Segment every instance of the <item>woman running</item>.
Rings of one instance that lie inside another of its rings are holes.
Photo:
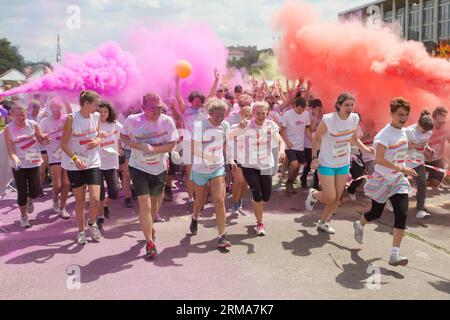
[[[118,178],[120,141],[120,133],[123,126],[117,121],[115,112],[108,102],[102,102],[99,107],[100,121],[100,151],[101,163],[100,170],[102,178],[101,184],[99,212],[97,220],[97,225],[101,230],[106,217],[108,220],[111,215],[108,204],[110,200],[117,200],[119,193],[118,182]],[[108,198],[105,197],[105,189],[103,180],[105,181],[108,189]]]
[[[337,99],[335,106],[336,112],[324,115],[322,120],[313,139],[312,151],[313,159],[311,167],[318,170],[319,180],[322,187],[322,192],[311,188],[305,204],[308,211],[312,211],[315,204],[319,201],[325,204],[325,209],[319,220],[317,230],[323,232],[334,235],[335,231],[329,224],[331,217],[338,207],[343,193],[350,170],[350,143],[356,144],[361,149],[371,152],[371,150],[361,143],[357,135],[357,129],[359,122],[359,118],[357,114],[353,113],[355,101],[355,99],[350,93],[343,93]]]
[[[405,166],[408,152],[408,140],[404,126],[407,123],[410,111],[410,103],[403,98],[394,98],[390,104],[390,109],[392,118],[392,122],[380,131],[376,136],[374,142],[376,163],[374,176],[369,178],[365,186],[365,194],[372,199],[372,208],[362,216],[360,220],[354,222],[354,237],[357,242],[363,244],[363,237],[364,225],[381,217],[387,200],[389,199],[393,205],[395,222],[393,232],[393,244],[389,264],[394,266],[407,265],[408,259],[400,255],[400,246],[406,225],[409,201],[408,195],[411,189],[407,176],[416,177],[419,175],[414,170]]]
[[[417,202],[416,215],[416,219],[422,219],[430,217],[430,213],[425,208],[425,203],[427,187],[426,182],[427,176],[427,172],[426,168],[423,164],[425,163],[425,152],[431,152],[431,150],[428,146],[428,143],[432,135],[432,131],[434,127],[433,120],[430,113],[426,110],[421,113],[417,123],[406,128],[406,133],[408,140],[408,160],[413,161],[406,164],[409,168],[414,169],[418,175],[415,179],[417,189],[416,198]]]
[[[90,91],[82,91],[79,98],[80,110],[67,117],[64,127],[61,143],[61,148],[63,152],[62,159],[62,168],[67,170],[69,179],[75,199],[75,210],[78,223],[79,232],[76,240],[77,244],[82,245],[87,243],[85,227],[85,218],[86,186],[89,194],[89,218],[88,223],[92,240],[96,242],[100,241],[101,235],[96,222],[96,218],[98,213],[100,192],[101,178],[100,168],[101,162],[98,147],[100,143],[99,132],[99,115],[97,111],[100,103],[100,97],[96,92]]]
[[[272,145],[278,145],[280,140],[278,124],[266,118],[269,110],[269,105],[265,102],[256,102],[253,106],[251,121],[239,126],[238,131],[242,131],[238,135],[238,139],[248,138],[248,142],[242,156],[238,157],[241,164],[244,177],[252,192],[253,198],[253,208],[256,219],[256,224],[255,231],[258,236],[262,236],[266,235],[265,227],[263,217],[264,206],[270,199],[272,188],[273,167],[275,166],[275,159],[272,152]]]
[[[192,166],[191,179],[194,184],[195,197],[193,214],[190,226],[191,233],[195,235],[198,231],[198,221],[201,210],[206,200],[206,187],[209,182],[213,198],[219,235],[217,248],[227,248],[232,245],[226,238],[225,226],[226,222],[225,197],[226,192],[225,175],[225,154],[227,157],[227,162],[232,166],[232,171],[236,170],[236,165],[228,148],[227,139],[227,131],[230,125],[224,120],[228,107],[227,103],[216,98],[211,98],[206,102],[206,107],[210,118],[195,124],[192,145],[192,151],[194,158],[194,163]],[[228,151],[223,152],[226,146]]]
[[[48,134],[51,140],[49,144],[46,147],[51,178],[52,178],[53,208],[55,213],[59,214],[62,219],[69,219],[70,215],[66,209],[66,204],[68,197],[70,183],[66,171],[61,166],[63,152],[61,148],[61,143],[64,125],[67,117],[63,112],[63,104],[59,99],[53,98],[50,103],[50,114],[40,122],[40,126],[43,133]]]
[[[40,174],[39,172],[42,161],[39,144],[47,146],[50,142],[50,136],[42,134],[38,124],[32,120],[27,120],[27,109],[22,105],[16,103],[10,111],[13,121],[6,126],[4,130],[4,135],[11,166],[17,189],[17,202],[19,206],[21,214],[20,223],[21,227],[26,228],[31,227],[27,213],[29,214],[33,212],[34,208],[32,200],[39,196],[40,188]]]

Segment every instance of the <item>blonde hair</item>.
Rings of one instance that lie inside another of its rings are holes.
[[[241,114],[245,112],[246,111],[250,111],[250,113],[252,113],[253,107],[251,106],[245,106],[241,108],[240,112]]]
[[[252,106],[254,111],[257,108],[264,108],[266,111],[267,113],[269,110],[269,104],[266,102],[261,101],[259,102],[255,102]]]
[[[205,107],[208,113],[210,114],[217,111],[222,111],[226,112],[228,109],[228,104],[224,101],[220,99],[214,97],[207,100]]]
[[[13,104],[11,108],[11,113],[10,111],[11,115],[15,110],[25,110],[23,111],[28,112],[28,108],[25,104],[18,102],[17,102]]]

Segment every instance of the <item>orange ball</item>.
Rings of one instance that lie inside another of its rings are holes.
[[[179,60],[175,65],[175,70],[179,77],[183,79],[186,78],[187,78],[191,75],[192,71],[192,66],[188,61],[184,60]]]

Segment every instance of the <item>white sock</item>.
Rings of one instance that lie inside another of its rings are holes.
[[[393,247],[391,253],[394,255],[398,256],[400,253],[400,248],[398,247]]]
[[[363,231],[361,230],[364,230],[364,225],[361,224],[360,221],[357,221],[357,228],[358,226],[359,230]]]

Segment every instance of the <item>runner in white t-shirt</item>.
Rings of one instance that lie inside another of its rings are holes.
[[[237,167],[233,174],[232,199],[232,215],[237,217],[239,213],[246,215],[243,209],[243,199],[248,188],[248,185],[244,177],[241,166],[237,160],[239,155],[244,151],[245,145],[239,141],[237,137],[235,137],[232,146],[233,154]],[[241,118],[239,122],[240,123],[244,120],[249,120],[252,116],[252,106],[246,106],[241,108]],[[230,129],[233,131],[240,125],[238,124],[233,124]]]
[[[192,166],[191,179],[194,183],[195,198],[192,218],[190,228],[191,234],[197,234],[198,230],[198,219],[202,208],[206,200],[206,186],[209,183],[214,201],[219,236],[217,248],[227,248],[232,245],[226,238],[225,228],[226,224],[225,195],[226,191],[225,177],[225,163],[229,163],[232,167],[232,171],[236,170],[236,165],[232,157],[227,140],[227,132],[230,127],[228,123],[224,120],[228,107],[227,103],[216,98],[210,98],[206,104],[209,115],[209,119],[196,123],[193,138],[191,151],[192,150],[194,161]]]
[[[47,113],[43,109],[41,102],[38,100],[34,99],[29,102],[28,107],[28,119],[34,121],[38,124],[47,117]],[[48,167],[49,161],[46,149],[46,147],[41,145],[40,147],[42,159],[42,163],[40,167],[40,197],[45,196],[43,191],[46,178],[47,169]]]
[[[310,125],[311,133],[313,134],[316,132],[319,125],[322,120],[323,116],[323,107],[321,99],[314,99],[309,101],[309,106],[312,110],[308,111],[311,121]],[[305,156],[306,164],[305,164],[301,178],[301,182],[302,188],[307,189],[308,187],[307,181],[308,175],[311,170],[312,156],[312,138],[305,134],[305,142],[304,140],[305,148]],[[313,188],[319,191],[319,180],[317,171],[315,171],[313,181]]]
[[[264,206],[270,199],[272,188],[273,167],[278,159],[275,159],[272,152],[273,145],[278,145],[280,139],[279,132],[279,126],[273,121],[266,119],[269,108],[268,104],[264,102],[256,102],[253,106],[251,121],[239,125],[235,130],[239,132],[237,137],[238,143],[244,142],[244,149],[238,153],[238,160],[242,168],[244,177],[252,192],[253,198],[253,208],[256,219],[256,224],[255,231],[258,236],[263,236],[266,234],[265,227],[263,220],[263,212]]]
[[[193,158],[191,158],[190,145],[192,138],[193,129],[196,123],[208,119],[208,113],[203,106],[206,100],[215,96],[220,77],[220,75],[215,68],[214,74],[215,79],[207,98],[203,94],[198,91],[194,91],[190,93],[188,99],[190,106],[187,108],[185,103],[181,95],[179,85],[180,79],[176,77],[176,98],[178,105],[178,109],[174,108],[174,115],[182,117],[185,131],[183,135],[182,150],[182,157],[185,167],[185,182],[188,194],[188,201],[187,205],[189,211],[193,212],[194,190],[194,185],[190,178],[191,174]]]
[[[100,167],[101,163],[98,148],[100,143],[99,132],[99,114],[96,112],[100,103],[100,97],[96,92],[90,91],[82,91],[79,99],[80,107],[80,111],[67,116],[61,140],[62,158],[62,168],[66,170],[72,187],[72,191],[75,197],[75,210],[78,223],[79,232],[77,238],[77,244],[82,245],[86,244],[85,217],[86,185],[89,193],[89,218],[88,223],[91,233],[92,240],[97,241],[101,240],[101,234],[96,222],[99,204],[101,178]]]
[[[50,138],[46,135],[42,134],[38,124],[35,121],[26,119],[27,108],[17,102],[12,108],[10,112],[13,120],[4,128],[4,135],[11,166],[17,189],[17,202],[19,206],[21,214],[20,223],[21,227],[26,228],[31,227],[27,213],[32,213],[34,210],[32,199],[36,199],[39,194],[39,168],[42,162],[39,144],[45,145],[50,142]]]
[[[100,132],[100,143],[99,150],[101,161],[100,171],[102,176],[99,211],[97,219],[97,224],[101,230],[106,217],[109,219],[111,215],[108,204],[110,200],[117,200],[119,193],[118,180],[119,158],[122,152],[120,145],[120,133],[123,127],[121,123],[116,120],[116,114],[109,102],[102,102],[99,107],[100,120],[100,124],[99,128]],[[106,182],[108,193],[108,197],[105,197],[105,192],[104,181]]]
[[[59,99],[55,98],[50,101],[50,114],[41,121],[40,125],[42,132],[49,135],[51,140],[50,143],[46,147],[50,172],[52,180],[53,204],[53,208],[54,212],[59,214],[62,219],[69,219],[70,215],[66,209],[66,204],[70,185],[67,173],[61,166],[62,156],[63,152],[60,145],[61,145],[62,134],[67,115],[63,114],[63,104]]]
[[[130,173],[134,188],[139,204],[140,224],[146,240],[146,258],[152,258],[158,253],[155,244],[155,231],[153,227],[153,222],[161,206],[164,195],[163,191],[165,186],[168,167],[168,153],[174,149],[178,140],[178,133],[173,119],[161,113],[165,107],[159,96],[153,93],[150,93],[144,96],[142,108],[143,113],[129,116],[123,126],[120,137],[128,146],[132,148],[131,157],[129,161]]]
[[[408,140],[408,160],[413,162],[408,162],[407,166],[414,169],[419,176],[415,178],[417,190],[416,197],[417,201],[416,216],[417,219],[422,219],[430,216],[429,212],[425,209],[425,203],[427,187],[426,183],[427,175],[426,167],[424,166],[425,160],[425,152],[431,150],[428,143],[432,135],[432,131],[434,127],[433,120],[430,113],[426,110],[421,113],[421,114],[417,123],[406,128],[406,133]]]
[[[335,106],[336,112],[324,115],[321,123],[314,136],[312,150],[313,160],[311,167],[318,170],[319,178],[322,188],[321,192],[311,188],[305,205],[307,210],[312,211],[316,202],[319,201],[325,204],[325,209],[321,216],[317,227],[318,231],[334,234],[334,230],[329,224],[331,217],[338,207],[341,199],[342,194],[345,188],[350,169],[351,142],[361,149],[371,152],[371,150],[362,144],[357,135],[357,129],[359,122],[359,116],[353,112],[355,103],[355,99],[350,93],[343,93],[337,99]],[[318,149],[320,152],[318,156]]]
[[[381,217],[387,200],[389,199],[393,205],[394,211],[393,246],[389,262],[392,266],[407,265],[408,259],[400,255],[400,246],[406,225],[408,211],[409,199],[408,195],[411,190],[409,182],[406,176],[417,177],[418,175],[414,170],[405,166],[408,153],[408,138],[404,127],[408,120],[411,107],[408,101],[403,98],[395,98],[390,103],[392,122],[379,132],[374,139],[375,155],[376,163],[374,176],[369,178],[365,186],[365,192],[372,200],[372,205],[370,210],[362,216],[360,220],[354,222],[355,240],[362,245],[364,227],[367,223],[375,220]]]
[[[448,121],[448,111],[446,107],[440,106],[435,109],[432,114],[434,122],[434,126],[433,133],[430,139],[429,144],[430,148],[434,150],[432,154],[427,154],[427,160],[426,164],[430,166],[441,168],[445,168],[445,152],[446,144],[450,142],[450,124]],[[438,187],[441,183],[444,177],[443,173],[427,167],[428,174],[428,182],[429,186],[434,187]]]
[[[310,128],[311,120],[308,112],[304,112],[307,104],[304,98],[299,97],[295,101],[294,105],[295,105],[294,109],[289,110],[284,113],[282,119],[282,126],[281,135],[283,138],[286,145],[285,153],[289,163],[289,168],[288,179],[286,183],[286,191],[291,194],[295,194],[296,192],[293,185],[299,173],[301,165],[305,163],[305,148],[304,143],[306,135],[311,137],[311,130]]]

